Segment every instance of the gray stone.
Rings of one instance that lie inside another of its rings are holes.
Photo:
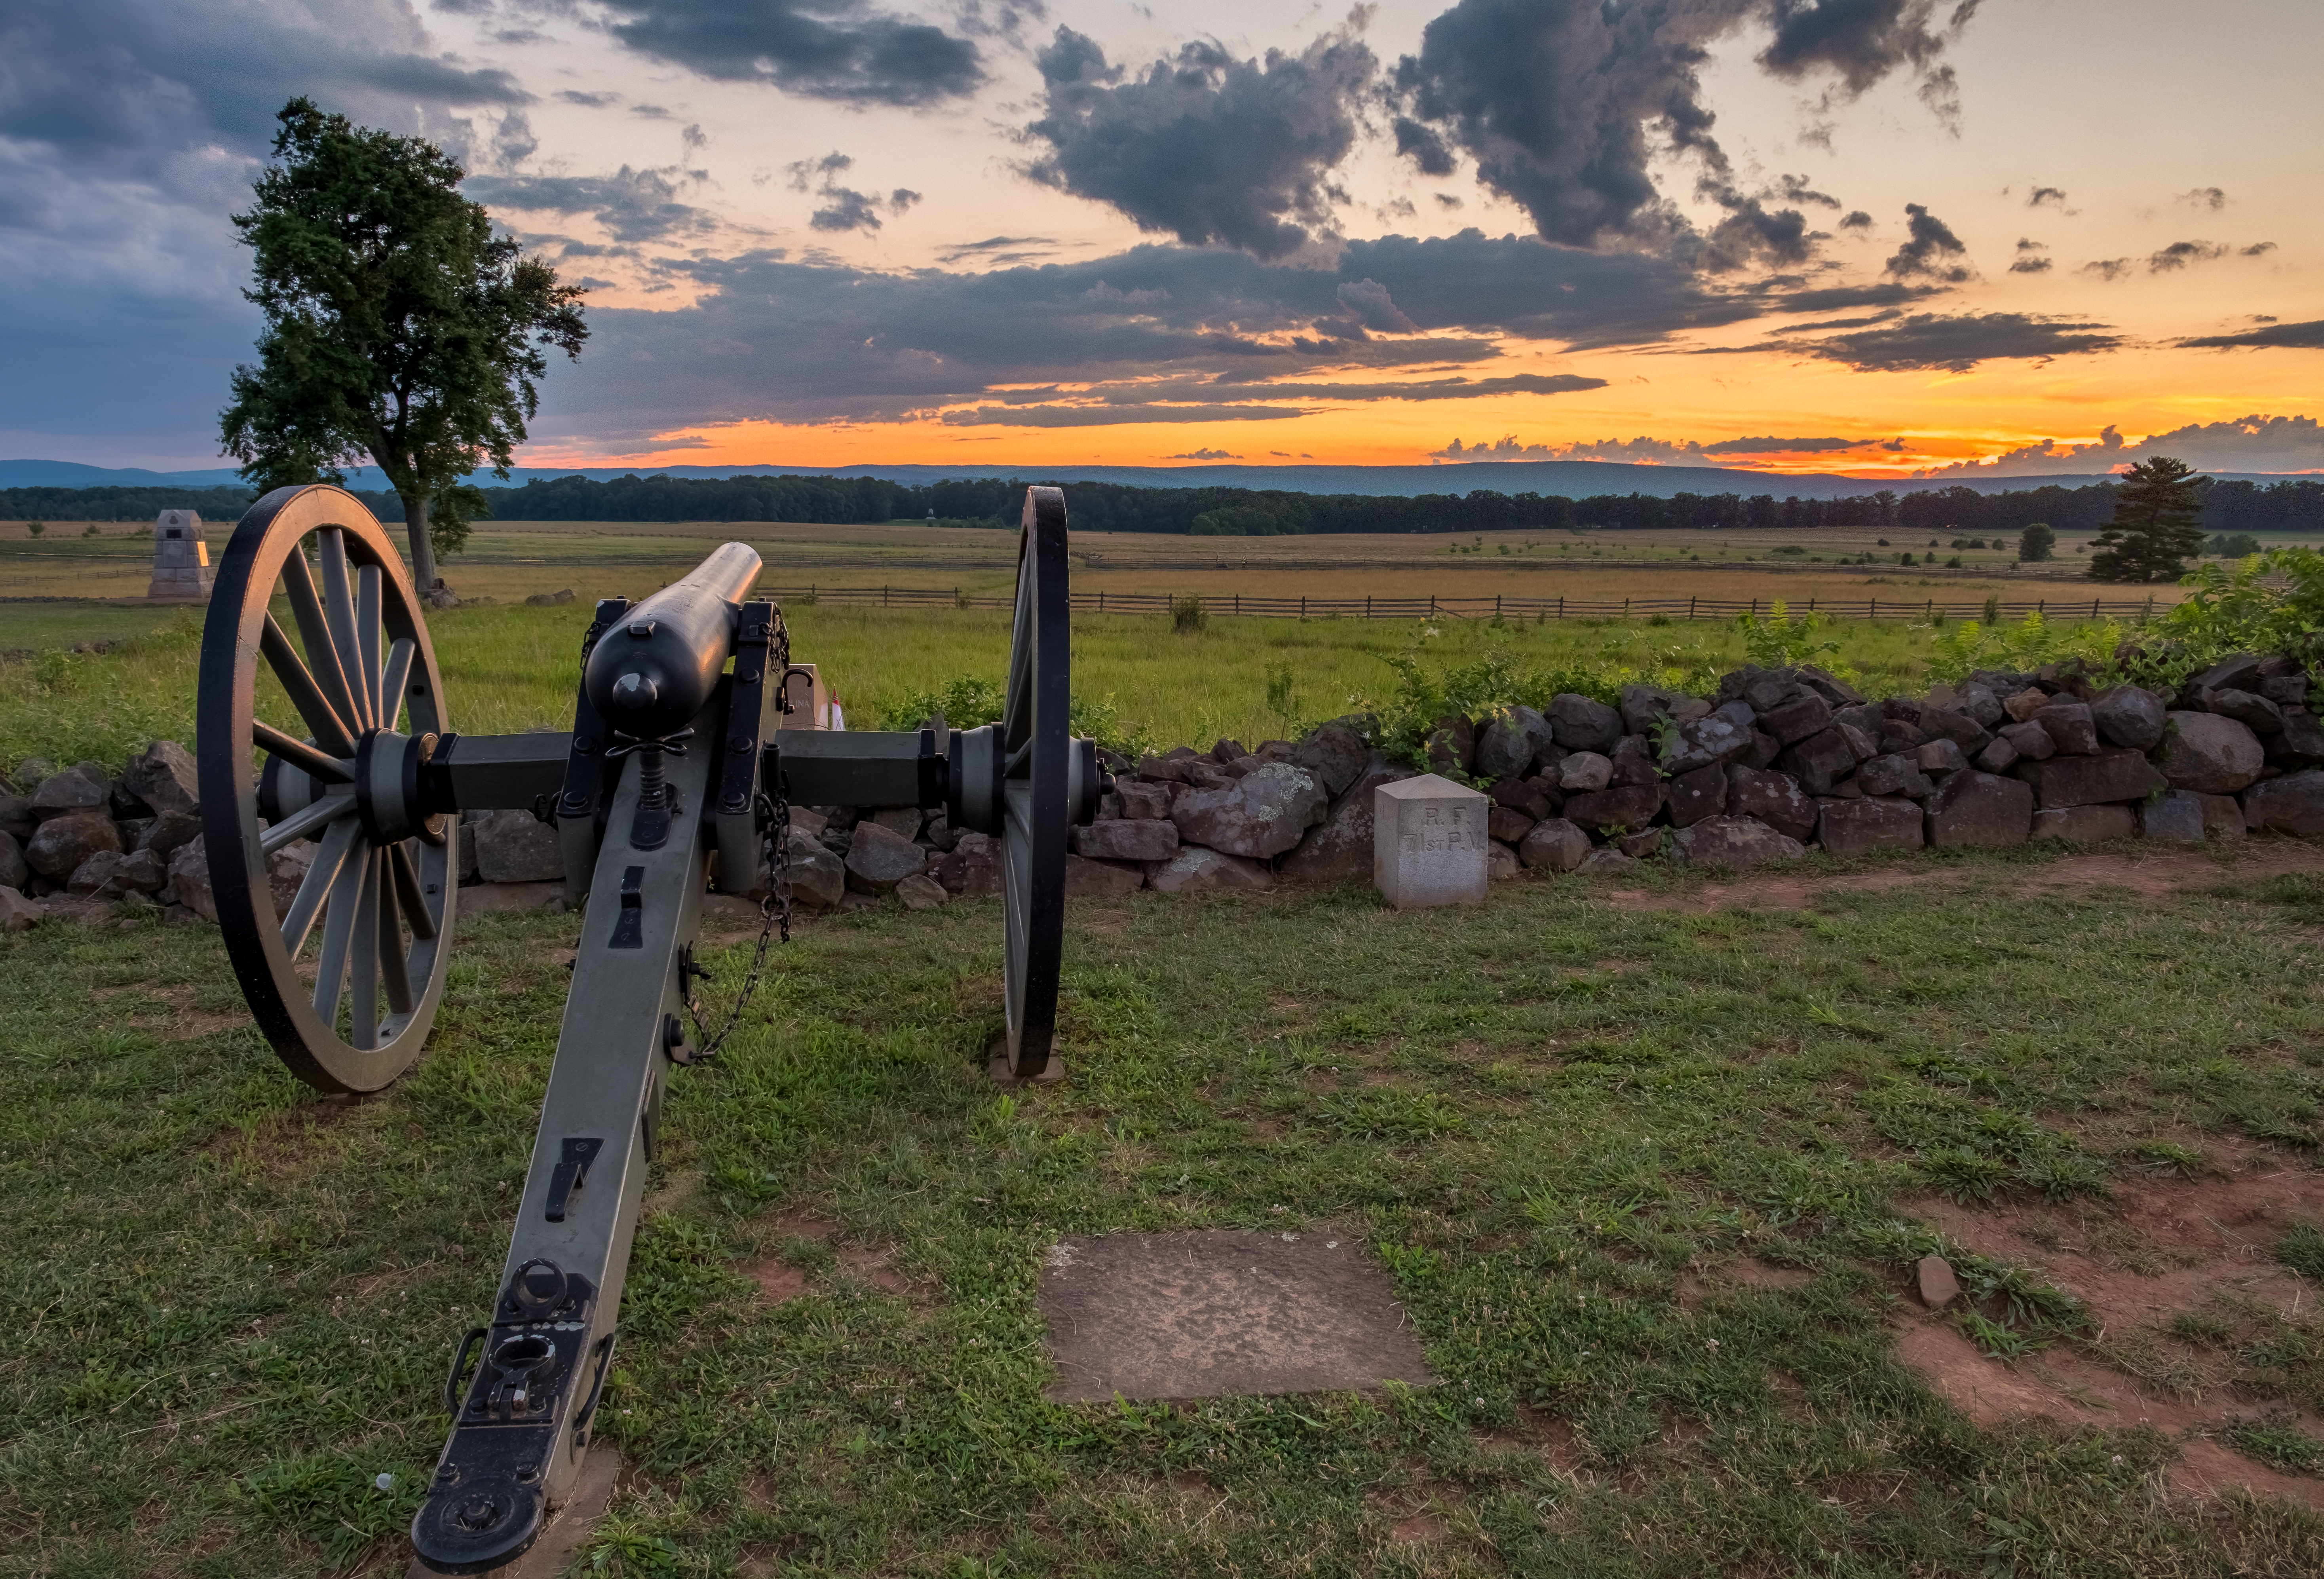
[[[1489,798],[1434,773],[1375,788],[1375,885],[1388,904],[1399,909],[1471,902],[1483,899],[1487,877]]]
[[[1111,897],[1140,891],[1146,883],[1144,865],[1069,854],[1066,858],[1064,889],[1066,897]],[[923,881],[916,878],[905,880],[908,882]]]
[[[846,891],[846,871],[840,857],[827,848],[816,835],[794,826],[788,837],[788,881],[794,901],[806,901],[827,909],[838,906]],[[979,835],[964,836],[984,837]]]
[[[1618,826],[1631,830],[1641,829],[1653,821],[1662,804],[1662,790],[1657,785],[1618,785],[1599,791],[1570,796],[1563,811],[1567,819],[1583,826],[1601,830]]]
[[[31,798],[31,808],[36,819],[44,821],[62,816],[104,810],[108,803],[110,787],[102,777],[93,777],[78,766],[57,773],[44,780]]]
[[[2260,735],[2276,734],[2284,729],[2283,711],[2276,703],[2261,695],[2232,688],[2215,689],[2210,695],[2209,712],[2236,720]]]
[[[1672,778],[1665,790],[1672,825],[1683,829],[1726,810],[1728,782],[1726,767],[1714,762]]]
[[[1323,821],[1309,831],[1298,846],[1280,860],[1280,873],[1286,879],[1307,883],[1370,882],[1375,861],[1373,790],[1379,785],[1415,776],[1410,770],[1391,765],[1376,756],[1365,773],[1360,776],[1333,807]]]
[[[1314,772],[1333,797],[1342,796],[1368,768],[1371,753],[1365,740],[1353,730],[1339,723],[1327,723],[1312,731],[1293,750],[1288,760]],[[1155,815],[1167,817],[1167,807]]]
[[[144,751],[128,761],[123,777],[123,784],[155,812],[198,812],[199,805],[198,769],[192,754],[176,742],[162,740],[154,742]]]
[[[2092,843],[2133,836],[2136,831],[2136,817],[2131,807],[2119,805],[2086,804],[2036,811],[2032,822],[2030,836],[2033,840],[2056,839],[2080,843]]]
[[[903,878],[922,871],[927,863],[927,851],[878,822],[869,820],[856,824],[844,862],[848,887],[854,891],[878,895],[891,893]]]
[[[2267,739],[2264,743],[2270,762],[2291,766],[2324,765],[2324,725],[2304,706],[2286,706],[2282,710],[2282,732]]]
[[[1800,665],[1794,671],[1801,681],[1816,690],[1836,707],[1861,704],[1866,700],[1859,692],[1844,681],[1814,665]]]
[[[1806,854],[1802,843],[1756,819],[1745,817],[1718,816],[1678,831],[1673,837],[1670,855],[1675,864],[1741,870],[1773,862],[1800,859]]]
[[[1918,849],[1924,842],[1924,817],[1921,806],[1907,799],[1867,797],[1856,799],[1824,799],[1821,803],[1817,841],[1832,854],[1850,854],[1886,848]]]
[[[1757,728],[1757,719],[1756,711],[1748,702],[1741,700],[1729,700],[1713,707],[1712,716],[1726,719],[1746,732]]]
[[[2243,796],[2242,806],[2248,827],[2254,832],[2274,832],[2310,837],[2324,836],[2324,771],[2310,770],[2289,774],[2253,785]]]
[[[1309,828],[1325,817],[1329,799],[1320,780],[1309,770],[1288,763],[1268,763],[1222,790],[1194,791],[1176,801],[1171,816],[1184,842],[1248,858],[1266,859],[1295,849]]]
[[[2260,694],[2283,709],[2306,707],[2310,681],[2305,674],[2295,673],[2264,679],[2261,683]]]
[[[985,897],[1001,893],[1004,881],[1001,864],[1001,841],[981,833],[964,830],[953,850],[936,868],[936,876],[950,893],[965,898]]]
[[[1976,767],[1987,772],[1997,774],[2004,772],[2019,761],[2020,754],[2014,744],[2003,735],[1997,735],[1973,760]]]
[[[1950,710],[1932,707],[1921,709],[1915,725],[1928,738],[1950,738],[1967,753],[1980,750],[1990,737],[1988,732],[1970,717]]]
[[[1914,799],[1923,799],[1932,792],[1933,787],[1909,755],[1892,753],[1873,758],[1861,764],[1857,772],[1857,783],[1867,796],[1904,796]]]
[[[0,829],[21,839],[30,838],[38,820],[32,816],[30,797],[19,794],[0,794]]]
[[[1948,738],[1927,742],[1914,753],[1914,762],[1923,772],[1933,775],[1948,774],[1964,770],[1969,764],[1960,746]]]
[[[1542,714],[1526,706],[1514,706],[1490,719],[1478,736],[1474,755],[1474,771],[1480,778],[1495,779],[1524,775],[1541,748],[1554,743],[1552,725]]]
[[[173,892],[178,903],[191,909],[205,920],[215,923],[218,917],[204,841],[200,837],[175,850],[168,863],[166,889]],[[269,894],[277,920],[288,910],[314,857],[316,845],[303,841],[276,852],[266,860]]]
[[[1837,735],[1846,744],[1856,762],[1861,762],[1881,753],[1875,735],[1848,724],[1838,724],[1826,734]]]
[[[43,820],[24,850],[25,859],[32,870],[44,876],[61,882],[89,856],[103,851],[122,852],[123,843],[117,825],[101,810],[79,810],[51,816]]]
[[[1611,756],[1610,784],[1614,787],[1658,785],[1664,778],[1657,753],[1653,743],[1645,735],[1626,735],[1617,745]]]
[[[2004,699],[2005,712],[2011,720],[2018,722],[2028,720],[2042,707],[2048,704],[2050,693],[2037,687],[2030,685]]]
[[[1223,765],[1223,771],[1232,778],[1240,780],[1263,764],[1263,761],[1253,753],[1235,760]]]
[[[2185,682],[2189,687],[2205,689],[2233,688],[2249,688],[2258,683],[2261,678],[2262,659],[2256,654],[2244,653],[2222,659],[2207,670]]]
[[[1734,763],[1756,769],[1766,769],[1775,762],[1783,748],[1775,736],[1764,731],[1755,729],[1752,735],[1752,745],[1748,751],[1734,760]]]
[[[1859,704],[1833,710],[1831,719],[1834,727],[1843,725],[1858,729],[1876,738],[1887,718],[1879,705]]]
[[[1816,805],[1792,776],[1780,772],[1740,767],[1729,767],[1727,808],[1729,815],[1751,817],[1797,841],[1812,836],[1819,816]]]
[[[1892,720],[1886,723],[1879,733],[1877,743],[1880,754],[1911,753],[1928,742],[1930,737],[1914,725],[1899,720]]]
[[[1837,781],[1853,772],[1859,757],[1841,732],[1847,725],[1836,725],[1794,744],[1778,761],[1781,767],[1812,795],[1827,795]]]
[[[826,829],[830,819],[823,811],[805,806],[792,805],[787,808],[790,828],[818,838]]]
[[[0,829],[0,887],[21,890],[30,879],[31,870],[21,844],[14,835]]]
[[[28,899],[14,885],[0,885],[0,933],[23,932],[47,918],[44,908]]]
[[[2149,691],[2132,686],[2119,686],[2099,694],[2089,705],[2092,717],[2101,737],[2116,746],[2149,752],[2161,741],[2166,720],[2163,702]]]
[[[1668,688],[1635,684],[1623,687],[1619,696],[1619,713],[1626,734],[1643,734],[1650,733],[1655,719],[1666,716],[1681,723],[1709,714],[1709,703]]]
[[[1986,772],[1964,771],[1950,775],[1927,803],[1927,833],[1931,845],[1937,847],[1991,847],[2021,844],[2029,839],[2035,796],[2030,784]]]
[[[2232,794],[2242,790],[2257,780],[2265,762],[2265,752],[2251,728],[2234,719],[2209,713],[2174,710],[2168,715],[2169,725],[2156,756],[2156,764],[2171,787],[2209,793]]]
[[[2089,805],[2141,800],[2155,790],[2170,787],[2162,774],[2139,753],[2126,749],[2078,757],[2054,757],[2046,762],[2021,762],[2016,770],[2017,776],[2034,785],[2041,808],[2053,809]]]
[[[2200,797],[2190,791],[2172,791],[2157,799],[2146,802],[2137,808],[2137,832],[2144,839],[2200,845],[2205,836],[2204,808]]]
[[[1562,873],[1573,871],[1587,856],[1591,846],[1588,836],[1575,824],[1563,817],[1545,819],[1536,824],[1516,849],[1520,861],[1527,867]]]
[[[1609,846],[1594,849],[1575,870],[1582,874],[1620,874],[1633,872],[1639,866],[1639,861]]]
[[[1917,1290],[1923,1305],[1931,1309],[1941,1308],[1960,1296],[1960,1289],[1957,1276],[1948,1262],[1941,1257],[1932,1255],[1919,1259],[1915,1270]]]
[[[1997,738],[2006,742],[2017,753],[2020,759],[2026,762],[2044,762],[2057,754],[2056,741],[2038,724],[2029,720],[2005,725],[1998,733]]]
[[[1513,846],[1526,836],[1536,819],[1516,808],[1493,800],[1487,808],[1487,828],[1489,836],[1496,841]]]
[[[2190,791],[2201,807],[2206,834],[2227,841],[2239,841],[2246,836],[2247,828],[2242,803],[2236,797]]]
[[[1594,751],[1582,750],[1575,752],[1564,758],[1557,770],[1560,788],[1570,793],[1586,793],[1606,789],[1611,782],[1612,763],[1609,758]]]
[[[1145,782],[1133,779],[1119,779],[1115,793],[1120,800],[1123,818],[1134,820],[1168,819],[1172,797],[1163,785]]]
[[[167,867],[162,858],[147,850],[124,854],[113,852],[98,852],[76,868],[67,884],[68,891],[79,896],[118,899],[131,893],[152,894],[162,889],[167,879]]]
[[[1210,754],[1214,762],[1222,765],[1229,763],[1249,754],[1240,743],[1226,737],[1221,737],[1214,744]]]
[[[886,808],[871,812],[869,819],[908,841],[918,839],[925,821],[924,814],[915,808]]]
[[[1146,875],[1148,886],[1160,892],[1192,893],[1213,891],[1267,891],[1274,888],[1274,875],[1264,863],[1198,846],[1185,845],[1169,861],[1148,866]]]
[[[923,873],[905,878],[897,887],[896,896],[907,910],[923,910],[938,907],[949,901],[951,895],[936,878]],[[1068,880],[1068,892],[1072,891],[1070,874]]]
[[[947,813],[941,808],[929,815],[927,825],[923,831],[922,839],[939,853],[949,853],[956,843],[962,830],[954,827],[949,824]]]
[[[2084,704],[2059,697],[2036,713],[2030,722],[2048,734],[2061,754],[2087,755],[2095,753],[2100,746],[2090,707]]]
[[[1508,845],[1497,840],[1489,842],[1486,854],[1486,870],[1489,883],[1516,878],[1525,870],[1516,852]]]
[[[1821,732],[1832,723],[1831,706],[1816,691],[1810,689],[1803,691],[1775,708],[1760,710],[1757,726],[1773,735],[1780,744],[1790,745]]]
[[[1625,733],[1621,715],[1613,707],[1578,694],[1563,693],[1554,697],[1548,713],[1555,743],[1570,751],[1609,753]]]
[[[1612,841],[1614,847],[1625,855],[1643,861],[1661,854],[1666,841],[1673,836],[1674,830],[1664,826],[1655,826],[1637,832],[1617,836]]]
[[[564,866],[556,829],[521,809],[500,809],[489,813],[472,826],[480,881],[490,883],[517,883],[555,881],[564,877]]]
[[[1956,692],[1957,701],[1951,710],[1969,717],[1986,729],[1991,730],[2006,716],[1999,698],[1989,688],[1973,684],[1966,684]]]
[[[1752,745],[1752,731],[1714,713],[1683,724],[1678,728],[1674,748],[1663,764],[1667,772],[1675,775],[1722,764],[1747,753]]]
[[[1528,823],[1556,814],[1563,798],[1553,783],[1536,779],[1504,779],[1493,784],[1487,791],[1499,806],[1522,814]]]
[[[1452,772],[1468,773],[1472,769],[1476,744],[1476,731],[1472,721],[1462,716],[1450,715],[1436,720],[1425,743],[1425,753],[1433,771],[1440,774]]]
[[[1072,829],[1074,851],[1083,857],[1117,861],[1150,862],[1167,861],[1181,843],[1177,826],[1171,821],[1142,818],[1094,824]]]
[[[1185,754],[1172,753],[1159,756],[1149,755],[1141,759],[1136,771],[1139,778],[1150,781],[1184,783],[1188,781],[1186,776],[1188,764],[1194,759],[1190,748],[1177,748]]]

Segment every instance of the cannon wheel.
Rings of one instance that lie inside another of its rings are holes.
[[[417,598],[394,545],[362,502],[334,486],[278,488],[255,503],[237,525],[217,574],[201,648],[198,716],[203,831],[218,921],[244,993],[261,1029],[292,1073],[326,1093],[376,1092],[396,1078],[420,1054],[445,987],[456,889],[443,817],[416,818],[417,776],[447,725],[440,677]],[[311,838],[316,853],[286,910],[278,918],[268,866],[277,852]],[[262,662],[306,728],[304,740],[271,725],[256,713]],[[269,611],[278,595],[286,600],[295,637]]]
[[[1002,845],[1007,1069],[1016,1078],[1033,1078],[1047,1070],[1054,1040],[1064,925],[1066,838],[1075,745],[1070,735],[1070,613],[1065,507],[1060,488],[1033,487],[1024,506],[1013,628],[1001,743],[1004,768]]]

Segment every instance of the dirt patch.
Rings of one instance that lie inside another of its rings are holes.
[[[837,1260],[850,1275],[897,1296],[917,1298],[927,1295],[927,1284],[911,1279],[890,1264],[895,1252],[893,1246],[879,1247],[844,1245],[836,1250]]]
[[[1727,1288],[1783,1289],[1796,1288],[1812,1280],[1813,1274],[1806,1270],[1774,1266],[1747,1256],[1697,1272],[1682,1274],[1678,1281],[1678,1302],[1683,1309],[1693,1310],[1706,1297]]]
[[[1401,1544],[1433,1544],[1443,1540],[1447,1533],[1447,1527],[1441,1519],[1428,1513],[1411,1513],[1397,1520],[1391,1527],[1391,1538]]]
[[[325,1147],[324,1133],[346,1120],[356,1104],[350,1101],[323,1098],[265,1115],[247,1129],[238,1126],[221,1131],[208,1143],[208,1150],[221,1158],[249,1162],[277,1177],[294,1176],[309,1165]]]
[[[788,1209],[773,1219],[772,1229],[779,1237],[826,1241],[837,1233],[837,1225],[811,1208],[800,1206]]]
[[[1971,1208],[1937,1198],[1911,1204],[1915,1214],[1978,1253],[2028,1267],[2087,1303],[2096,1330],[2087,1345],[2058,1345],[2012,1364],[1988,1358],[1941,1314],[1914,1312],[1903,1319],[1898,1358],[1980,1427],[2042,1417],[2070,1426],[2155,1428],[2180,1446],[2170,1481],[2184,1495],[2217,1498],[2236,1485],[2324,1511],[2324,1480],[2279,1473],[2233,1451],[2216,1438],[2231,1419],[2264,1413],[2291,1414],[2310,1436],[2324,1434],[2311,1412],[2238,1388],[2226,1350],[2182,1339],[2173,1320],[2198,1316],[2224,1332],[2248,1318],[2317,1321],[2318,1289],[2272,1259],[2275,1244],[2296,1220],[2324,1221],[2324,1174],[2259,1145],[2209,1137],[2206,1149],[2215,1171],[2198,1177],[2150,1177],[2120,1185],[2112,1202],[2055,1206],[2036,1203]]]
[[[758,1285],[763,1302],[771,1305],[779,1305],[806,1293],[809,1286],[807,1275],[804,1270],[779,1259],[770,1259],[745,1268],[745,1273]]]
[[[2023,873],[2015,891],[2024,896],[2116,886],[2150,899],[2216,885],[2223,880],[2262,878],[2283,873],[2324,871],[2324,848],[2304,841],[2264,839],[2237,847],[2229,858],[2201,849],[2163,848],[2136,853],[2065,855]],[[1619,909],[1702,914],[1729,907],[1786,910],[1808,909],[1824,893],[1877,891],[1916,886],[1962,889],[1970,875],[1953,869],[1884,871],[1837,877],[1772,869],[1677,892],[1615,888],[1601,896]]]
[[[196,989],[190,984],[142,986],[135,989],[160,999],[170,1007],[167,1016],[134,1016],[128,1022],[138,1029],[157,1031],[169,1039],[189,1039],[224,1030],[249,1028],[252,1023],[248,1011],[240,1009],[218,1013],[196,1008]],[[100,990],[100,995],[109,997],[132,988],[123,987]]]

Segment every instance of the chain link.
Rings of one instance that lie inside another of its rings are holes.
[[[788,845],[790,820],[786,783],[779,768],[771,786],[771,797],[762,790],[754,810],[766,807],[766,833],[762,839],[761,863],[769,882],[760,902],[761,927],[752,964],[731,1012],[715,1037],[706,1031],[695,997],[688,993],[686,1004],[694,1023],[696,1046],[687,1062],[700,1063],[715,1057],[738,1025],[762,978],[770,946],[779,930],[781,942],[789,944],[791,919]],[[788,681],[790,664],[788,632],[778,613],[770,673],[777,679],[779,712],[788,711]],[[707,980],[708,972],[694,967]]]

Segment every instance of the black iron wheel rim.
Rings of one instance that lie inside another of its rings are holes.
[[[440,676],[416,596],[393,542],[361,502],[335,486],[280,488],[256,502],[237,525],[217,574],[204,632],[197,719],[203,831],[218,923],[254,1020],[288,1068],[318,1089],[334,1093],[375,1092],[416,1059],[441,1001],[456,904],[456,841],[374,840],[353,790],[353,762],[400,721],[403,735],[447,733]],[[305,745],[347,768],[350,778],[306,809],[318,851],[285,919],[275,915],[267,863],[296,817],[260,830],[257,753],[284,754],[262,741],[255,691],[262,664],[280,681],[309,733]],[[287,628],[269,610],[279,586],[289,597],[292,620]],[[317,965],[311,983],[298,963],[312,936]],[[312,539],[318,565],[310,569],[304,549]]]
[[[1032,1078],[1046,1071],[1053,1050],[1062,952],[1070,761],[1070,612],[1067,580],[1067,532],[1063,493],[1055,487],[1028,488],[1023,515],[1009,676],[998,756],[1006,765],[1001,807],[1007,1067],[1016,1078]]]

